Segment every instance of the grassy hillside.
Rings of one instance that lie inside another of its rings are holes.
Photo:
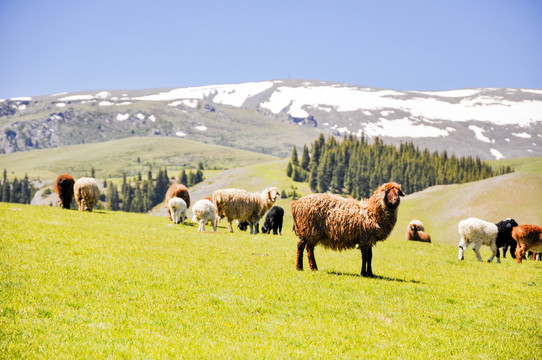
[[[509,217],[513,218],[520,224],[533,224],[542,225],[542,175],[526,173],[513,173],[476,182],[457,185],[438,186],[407,196],[402,203],[399,211],[400,215],[393,233],[398,235],[405,233],[406,227],[412,219],[422,220],[426,226],[426,230],[431,234],[433,241],[457,246],[459,240],[457,229],[458,222],[469,217],[477,217],[494,223]]]
[[[507,159],[495,160],[488,162],[493,166],[510,166],[515,169],[516,172],[525,173],[531,173],[535,174],[542,175],[542,157],[531,157],[527,158],[517,158]]]
[[[459,263],[455,247],[407,242],[395,235],[375,248],[373,266],[377,277],[373,279],[359,278],[361,262],[359,251],[332,252],[317,247],[316,256],[320,272],[295,271],[296,236],[290,231],[291,221],[288,217],[282,236],[226,233],[223,223],[217,233],[197,233],[194,225],[170,225],[165,218],[138,214],[104,212],[82,213],[54,208],[0,203],[2,218],[0,261],[0,358],[258,358],[436,358],[459,359],[477,358],[528,359],[538,358],[542,344],[540,283],[542,268],[541,262],[526,261],[520,265],[507,258],[500,264],[478,263],[472,256]],[[483,257],[490,255],[487,249],[482,249]]]
[[[202,143],[184,139],[168,137],[137,137],[101,143],[68,146],[59,148],[4,154],[0,154],[0,170],[7,169],[10,177],[14,176],[23,177],[26,172],[30,178],[37,178],[54,180],[59,174],[67,172],[76,178],[90,173],[91,167],[95,168],[97,178],[120,177],[125,170],[131,175],[135,175],[139,171],[145,173],[148,169],[148,164],[152,164],[154,169],[163,166],[167,166],[171,176],[177,176],[181,167],[186,166],[194,168],[200,160],[209,168],[228,169],[260,162],[270,161],[278,158],[273,156],[216,145]]]

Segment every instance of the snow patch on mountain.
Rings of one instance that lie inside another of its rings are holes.
[[[391,120],[383,118],[379,118],[379,121],[375,123],[367,123],[362,126],[364,135],[365,134],[372,137],[380,136],[399,137],[441,137],[449,135],[449,131],[437,128],[436,127],[413,121],[408,118],[406,118]]]
[[[496,160],[503,159],[504,157],[502,153],[496,149],[492,148],[490,149],[490,153],[494,156]]]
[[[512,135],[520,138],[527,138],[525,139],[531,138],[531,135],[527,133],[523,132],[521,133],[512,133]]]
[[[472,131],[474,132],[476,139],[483,142],[490,143],[493,141],[483,134],[484,130],[484,129],[474,125],[470,125],[468,128]]]
[[[272,82],[252,82],[248,83],[197,87],[192,87],[175,89],[170,91],[157,94],[132,98],[135,100],[150,101],[170,101],[186,99],[195,99],[202,100],[206,98],[212,98],[212,101],[218,104],[229,105],[237,107],[241,107],[247,99],[271,88],[275,84]]]

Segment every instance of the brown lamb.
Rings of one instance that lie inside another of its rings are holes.
[[[524,255],[526,251],[530,250],[534,252],[542,252],[542,227],[534,225],[521,225],[513,228],[512,232],[512,236],[517,243],[517,247],[515,252],[517,263],[521,263]]]
[[[417,224],[411,222],[408,226],[407,228],[406,235],[406,240],[419,241],[424,242],[431,243],[431,238],[429,234],[423,231],[423,227],[421,227]]]
[[[390,234],[396,222],[400,196],[405,196],[399,184],[392,182],[380,186],[369,199],[358,201],[329,194],[314,194],[305,196],[291,203],[291,210],[294,222],[294,231],[299,238],[296,264],[297,270],[303,270],[303,252],[306,247],[309,266],[311,270],[317,270],[314,254],[314,247],[319,243],[325,247],[340,251],[357,247],[362,251],[362,263],[361,276],[373,277],[372,266],[372,247],[379,241],[385,240]]]
[[[165,205],[167,209],[169,218],[172,222],[172,215],[171,213],[168,205],[171,198],[178,197],[184,200],[186,204],[187,210],[190,206],[190,196],[188,190],[186,186],[182,184],[172,184],[168,189],[166,193],[165,200]]]
[[[62,208],[66,209],[70,209],[71,203],[74,197],[74,185],[75,181],[73,177],[68,174],[63,174],[58,176],[56,180],[55,187],[55,191],[59,197],[61,202]]]

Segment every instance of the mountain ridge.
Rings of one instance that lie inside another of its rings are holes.
[[[474,155],[484,159],[510,158],[542,155],[542,90],[534,89],[481,88],[440,91],[400,91],[321,81],[290,79],[194,87],[136,90],[83,91],[33,97],[21,97],[0,101],[0,151],[5,153],[91,142],[97,142],[134,136],[166,136],[181,137],[286,157],[293,145],[299,146],[310,143],[321,133],[337,136],[354,135],[370,138],[379,137],[387,143],[398,144],[409,140],[423,148],[453,153],[459,156]]]

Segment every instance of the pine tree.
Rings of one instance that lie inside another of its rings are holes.
[[[120,206],[119,205],[119,200],[117,186],[115,185],[111,182],[109,182],[107,197],[107,202],[106,207],[108,210],[115,211],[119,210]]]
[[[288,177],[292,177],[292,174],[293,170],[291,161],[289,162],[288,162],[286,170],[286,174]]]
[[[291,162],[293,166],[298,166],[299,164],[297,151],[295,146],[294,144],[291,156]]]
[[[188,183],[188,178],[185,169],[183,169],[179,175],[180,183],[186,186]]]
[[[301,168],[306,171],[310,170],[309,169],[310,159],[308,146],[305,144],[303,147],[303,149],[301,159]]]

